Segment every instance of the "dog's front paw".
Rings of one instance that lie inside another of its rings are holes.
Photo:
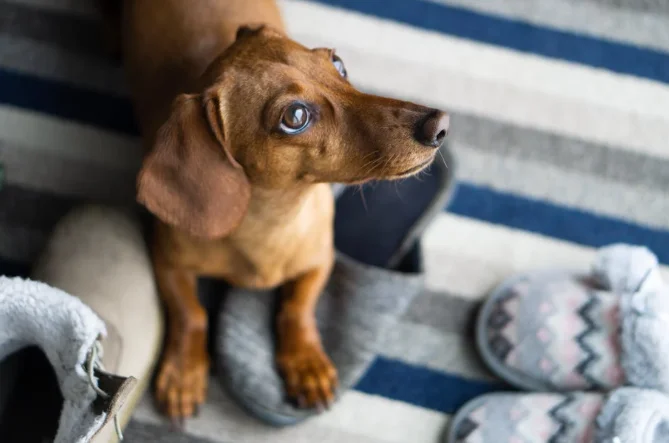
[[[336,369],[329,358],[318,344],[312,343],[304,343],[297,346],[292,346],[290,350],[279,351],[277,357],[278,366],[284,380],[287,396],[301,408],[315,408],[321,410],[328,408],[333,403],[338,382]]]
[[[185,419],[194,415],[197,409],[206,399],[209,368],[209,361],[207,357],[190,358],[182,353],[168,351],[161,362],[156,384],[155,396],[159,407],[176,426],[181,427]]]

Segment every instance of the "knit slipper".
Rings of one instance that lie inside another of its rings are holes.
[[[499,377],[521,389],[540,391],[607,391],[625,384],[669,392],[669,359],[657,359],[658,355],[669,355],[669,337],[666,333],[666,322],[669,315],[669,289],[662,281],[656,256],[645,247],[621,244],[614,244],[599,250],[589,275],[565,271],[544,271],[527,273],[513,277],[496,289],[484,304],[477,321],[477,344],[484,361]]]
[[[339,386],[338,395],[354,386],[361,378],[379,352],[385,332],[398,318],[423,287],[423,274],[419,238],[426,226],[446,205],[453,188],[453,160],[444,146],[441,152],[445,161],[439,158],[424,175],[399,182],[383,182],[358,188],[348,188],[336,199],[335,244],[338,251],[335,267],[329,282],[317,305],[317,319],[324,349],[337,369]],[[217,362],[222,381],[236,400],[255,417],[273,426],[294,425],[319,411],[297,408],[285,399],[284,384],[276,369],[274,334],[272,325],[276,307],[276,293],[260,291],[232,290],[228,295],[220,315],[217,349]]]
[[[108,421],[112,420],[137,382],[133,377],[120,377],[104,371],[100,363],[101,356],[100,341],[107,333],[103,321],[88,307],[71,295],[40,282],[18,278],[0,277],[0,362],[19,350],[36,345],[46,356],[58,382],[63,399],[62,407],[55,410],[60,412],[56,435],[44,436],[55,443],[88,443]],[[29,441],[23,433],[2,426],[2,434],[6,432],[10,435],[0,435],[0,441]],[[30,388],[34,386],[18,386],[15,388]]]
[[[495,443],[499,442],[526,443],[658,443],[669,441],[669,397],[655,391],[633,388],[619,388],[608,394],[575,392],[567,394],[547,393],[513,394],[488,394],[472,400],[463,406],[452,419],[445,439],[445,443]]]

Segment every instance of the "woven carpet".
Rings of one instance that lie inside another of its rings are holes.
[[[298,426],[280,430],[265,427],[242,412],[214,382],[206,405],[182,434],[173,434],[147,398],[141,403],[127,432],[127,442],[362,442],[430,443],[438,441],[452,413],[471,397],[500,388],[498,383],[482,365],[472,344],[471,321],[478,302],[492,287],[514,272],[540,267],[588,267],[596,247],[614,242],[640,243],[652,248],[664,264],[669,263],[669,4],[666,0],[282,0],[281,4],[291,34],[306,45],[335,47],[345,61],[352,81],[362,89],[443,107],[452,112],[451,145],[458,160],[461,183],[455,198],[429,229],[423,240],[429,291],[415,302],[389,338],[387,347],[355,389],[345,395],[332,411]],[[0,0],[0,159],[5,165],[6,183],[0,194],[0,273],[24,273],[41,248],[52,225],[72,206],[87,200],[116,203],[132,201],[140,152],[133,117],[119,66],[103,55],[92,0]]]

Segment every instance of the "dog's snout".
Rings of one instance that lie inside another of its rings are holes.
[[[448,132],[450,121],[449,115],[441,111],[436,110],[431,112],[424,118],[419,121],[416,130],[415,136],[417,141],[425,146],[436,148],[441,146]]]

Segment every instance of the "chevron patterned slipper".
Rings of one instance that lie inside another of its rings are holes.
[[[656,357],[669,355],[669,339],[664,331],[669,310],[669,289],[662,281],[656,256],[644,247],[620,244],[600,248],[590,274],[556,271],[533,272],[512,277],[495,290],[483,306],[477,323],[477,344],[484,361],[499,377],[521,389],[541,391],[608,391],[624,384],[669,392],[669,359]]]
[[[551,394],[540,393],[520,394],[490,394],[479,397],[466,404],[453,418],[446,436],[446,443],[611,443],[660,443],[669,441],[669,397],[655,391],[627,387],[617,389],[609,394],[589,393]]]

